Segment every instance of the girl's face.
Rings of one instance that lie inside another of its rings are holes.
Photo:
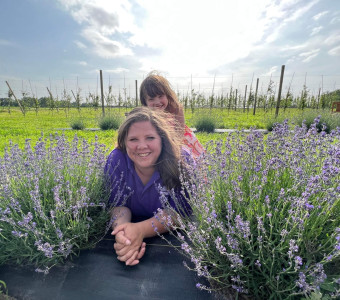
[[[125,142],[126,150],[129,157],[134,163],[136,170],[145,171],[152,171],[155,169],[155,165],[160,154],[161,154],[162,146],[161,138],[153,126],[150,121],[143,121],[132,124],[128,132]]]
[[[158,109],[165,110],[167,107],[169,103],[169,101],[166,95],[165,94],[163,95],[158,95],[155,97],[149,97],[147,94],[146,99],[146,103],[148,107],[150,107]]]

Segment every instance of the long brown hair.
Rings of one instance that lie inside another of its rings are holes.
[[[148,75],[143,81],[140,87],[140,99],[143,106],[147,106],[146,97],[148,96],[152,98],[158,96],[166,95],[169,102],[165,110],[170,113],[177,114],[181,108],[181,104],[179,102],[176,94],[172,88],[168,80],[157,72],[152,70]]]
[[[176,122],[170,114],[153,110],[147,107],[139,107],[134,109],[128,114],[126,119],[121,125],[118,131],[118,139],[117,137],[118,148],[126,154],[126,144],[125,144],[129,129],[135,123],[145,121],[149,121],[156,130],[161,139],[161,143],[162,147],[161,152],[157,160],[155,167],[159,173],[166,188],[171,189],[180,185],[180,178],[179,163],[183,164],[181,157],[181,133],[175,130],[175,128],[181,128],[178,126],[171,126],[168,118],[172,118],[171,122]]]

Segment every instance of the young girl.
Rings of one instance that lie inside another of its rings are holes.
[[[140,90],[140,99],[143,106],[147,106],[153,108],[165,111],[174,115],[175,118],[178,122],[184,129],[184,136],[183,143],[192,154],[196,158],[204,152],[204,149],[192,131],[185,123],[183,108],[179,102],[176,94],[171,87],[167,79],[162,76],[152,72],[144,79],[141,85]]]
[[[144,238],[156,236],[155,227],[160,234],[168,230],[160,221],[160,216],[156,217],[155,213],[163,207],[159,189],[161,187],[163,196],[167,197],[169,205],[180,212],[189,213],[190,209],[181,192],[180,173],[178,166],[179,161],[183,167],[187,164],[182,159],[184,153],[181,150],[181,138],[173,129],[165,115],[145,107],[139,107],[130,112],[118,131],[118,147],[112,151],[107,160],[105,171],[109,180],[111,193],[110,198],[111,205],[116,206],[112,209],[113,227],[113,234],[116,240],[114,247],[118,259],[129,265],[137,265],[145,252]],[[173,189],[176,196],[176,201],[171,197],[168,191]]]

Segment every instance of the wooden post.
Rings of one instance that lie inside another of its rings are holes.
[[[8,82],[6,80],[6,83],[11,93],[14,97],[18,104],[21,110],[21,111],[25,117],[25,111],[21,105],[20,102],[16,97]]]
[[[283,80],[284,75],[285,65],[282,65],[281,71],[280,82],[278,94],[277,104],[276,106],[275,119],[278,116],[280,103],[281,99],[281,95]]]
[[[138,87],[137,80],[135,80],[135,84],[136,94],[136,108],[138,105]]]
[[[72,89],[71,91],[75,101],[77,102],[77,99]],[[51,96],[52,99],[52,96],[50,92],[49,92]],[[48,89],[48,88],[47,87],[47,89]]]
[[[105,115],[104,100],[103,84],[102,70],[100,70],[100,80],[101,94],[102,110],[102,114],[104,118]]]
[[[48,92],[50,96],[51,102],[53,105],[51,105],[50,109],[51,107],[53,111],[54,108],[53,97],[51,92],[49,88],[47,87],[46,87]]]
[[[236,89],[235,92],[235,112],[237,109],[237,99],[238,89]]]
[[[246,100],[247,88],[247,84],[245,87],[245,92],[243,104],[243,112],[245,112]]]
[[[254,106],[253,115],[255,115],[257,100],[258,87],[259,83],[259,78],[257,78],[256,88],[254,102]]]

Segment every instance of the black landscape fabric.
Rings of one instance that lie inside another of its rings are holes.
[[[213,294],[197,289],[196,284],[199,280],[195,273],[186,269],[183,264],[184,257],[159,237],[147,239],[147,250],[139,265],[130,267],[117,260],[113,248],[114,238],[108,235],[94,249],[82,251],[80,255],[72,260],[68,260],[65,264],[51,269],[49,274],[44,275],[27,268],[21,268],[10,266],[0,266],[0,279],[6,282],[8,290],[8,295],[20,300],[21,299],[29,300],[80,299],[84,300],[89,299],[160,299],[164,300],[183,299],[214,299]],[[175,243],[175,239],[167,233],[167,237]]]

